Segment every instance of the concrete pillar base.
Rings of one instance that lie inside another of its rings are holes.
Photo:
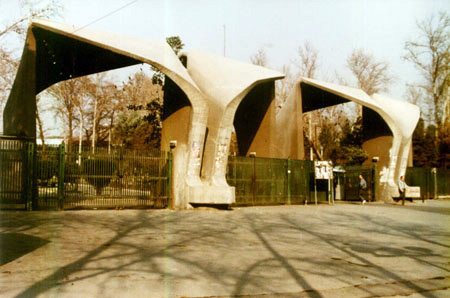
[[[189,203],[198,204],[231,204],[235,203],[235,187],[225,186],[217,186],[204,185],[200,186],[187,186],[186,190]]]

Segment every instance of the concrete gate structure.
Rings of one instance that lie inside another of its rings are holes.
[[[225,182],[225,172],[233,122],[237,121],[241,143],[249,145],[255,140],[257,131],[263,119],[248,123],[246,115],[252,115],[252,108],[248,103],[257,103],[259,97],[263,98],[263,108],[256,108],[263,117],[273,98],[274,80],[284,78],[283,74],[262,67],[244,63],[194,50],[184,55],[187,60],[187,68],[183,65],[168,44],[162,41],[153,41],[71,26],[45,20],[33,20],[28,29],[25,45],[17,74],[4,111],[4,133],[8,135],[36,139],[36,95],[57,82],[82,76],[142,63],[147,63],[155,67],[166,75],[166,84],[172,84],[175,88],[176,97],[165,96],[168,102],[164,109],[161,150],[169,150],[170,140],[177,140],[177,146],[174,152],[174,208],[187,208],[189,203],[230,204],[234,202],[234,189]]]
[[[363,148],[370,155],[366,163],[371,162],[373,157],[378,157],[379,183],[381,199],[388,201],[399,195],[397,185],[400,176],[404,176],[410,158],[412,135],[420,116],[420,108],[405,101],[395,100],[386,96],[378,94],[368,95],[360,89],[343,86],[306,78],[299,78],[292,93],[278,114],[277,121],[278,129],[284,128],[287,132],[279,135],[276,141],[276,151],[273,157],[304,159],[302,114],[311,111],[351,101],[363,105],[363,129],[365,137]]]
[[[284,74],[262,67],[195,50],[177,56],[165,41],[152,41],[66,25],[44,20],[33,20],[30,24],[18,72],[4,111],[4,133],[8,135],[36,139],[36,95],[50,86],[60,81],[141,63],[149,63],[166,75],[165,85],[172,91],[164,93],[163,127],[161,145],[161,150],[169,150],[170,141],[177,140],[177,146],[174,150],[174,208],[187,208],[189,204],[232,204],[235,200],[235,190],[227,184],[225,176],[231,136],[234,127],[237,137],[240,156],[255,152],[258,156],[282,158],[304,159],[302,113],[350,101],[363,105],[363,125],[366,138],[363,147],[369,154],[369,160],[379,156],[380,181],[381,191],[385,200],[398,195],[397,182],[399,177],[405,173],[411,146],[412,134],[421,113],[417,106],[376,94],[369,96],[362,90],[300,77],[291,95],[281,109],[275,114],[274,100],[274,81],[283,78]]]

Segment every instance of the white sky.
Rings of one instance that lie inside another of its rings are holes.
[[[346,58],[353,49],[361,47],[370,52],[378,59],[389,63],[396,80],[387,94],[400,99],[404,96],[406,83],[420,82],[421,77],[412,65],[402,59],[404,42],[415,37],[417,33],[415,20],[422,20],[442,10],[450,11],[450,2],[446,0],[278,0],[112,0],[105,1],[95,0],[62,0],[64,10],[61,17],[54,20],[77,26],[84,26],[90,24],[88,28],[101,30],[156,40],[162,40],[167,36],[179,35],[185,44],[185,50],[199,49],[220,55],[224,53],[224,25],[226,29],[226,56],[239,60],[249,62],[251,57],[260,47],[265,47],[268,57],[269,67],[280,70],[283,64],[289,64],[296,56],[297,48],[307,40],[318,50],[320,67],[318,79],[332,80],[336,71],[350,81],[352,76],[345,68]],[[0,29],[10,20],[19,15],[17,0],[0,0]],[[22,45],[16,47],[20,56]],[[122,7],[119,11],[105,16]]]

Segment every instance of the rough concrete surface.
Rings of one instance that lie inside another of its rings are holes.
[[[161,210],[109,210],[41,212],[0,211],[0,297],[295,297],[445,297],[450,295],[450,232],[449,228],[450,201],[409,202],[406,206],[382,204],[350,204],[235,208],[232,212],[207,209],[181,211]]]

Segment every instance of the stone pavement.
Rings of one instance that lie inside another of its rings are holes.
[[[410,202],[405,206],[376,203],[363,205],[351,204],[235,208],[232,212],[207,209],[181,211],[161,210],[108,210],[49,212],[0,211],[0,297],[295,297],[450,297],[450,201]]]

